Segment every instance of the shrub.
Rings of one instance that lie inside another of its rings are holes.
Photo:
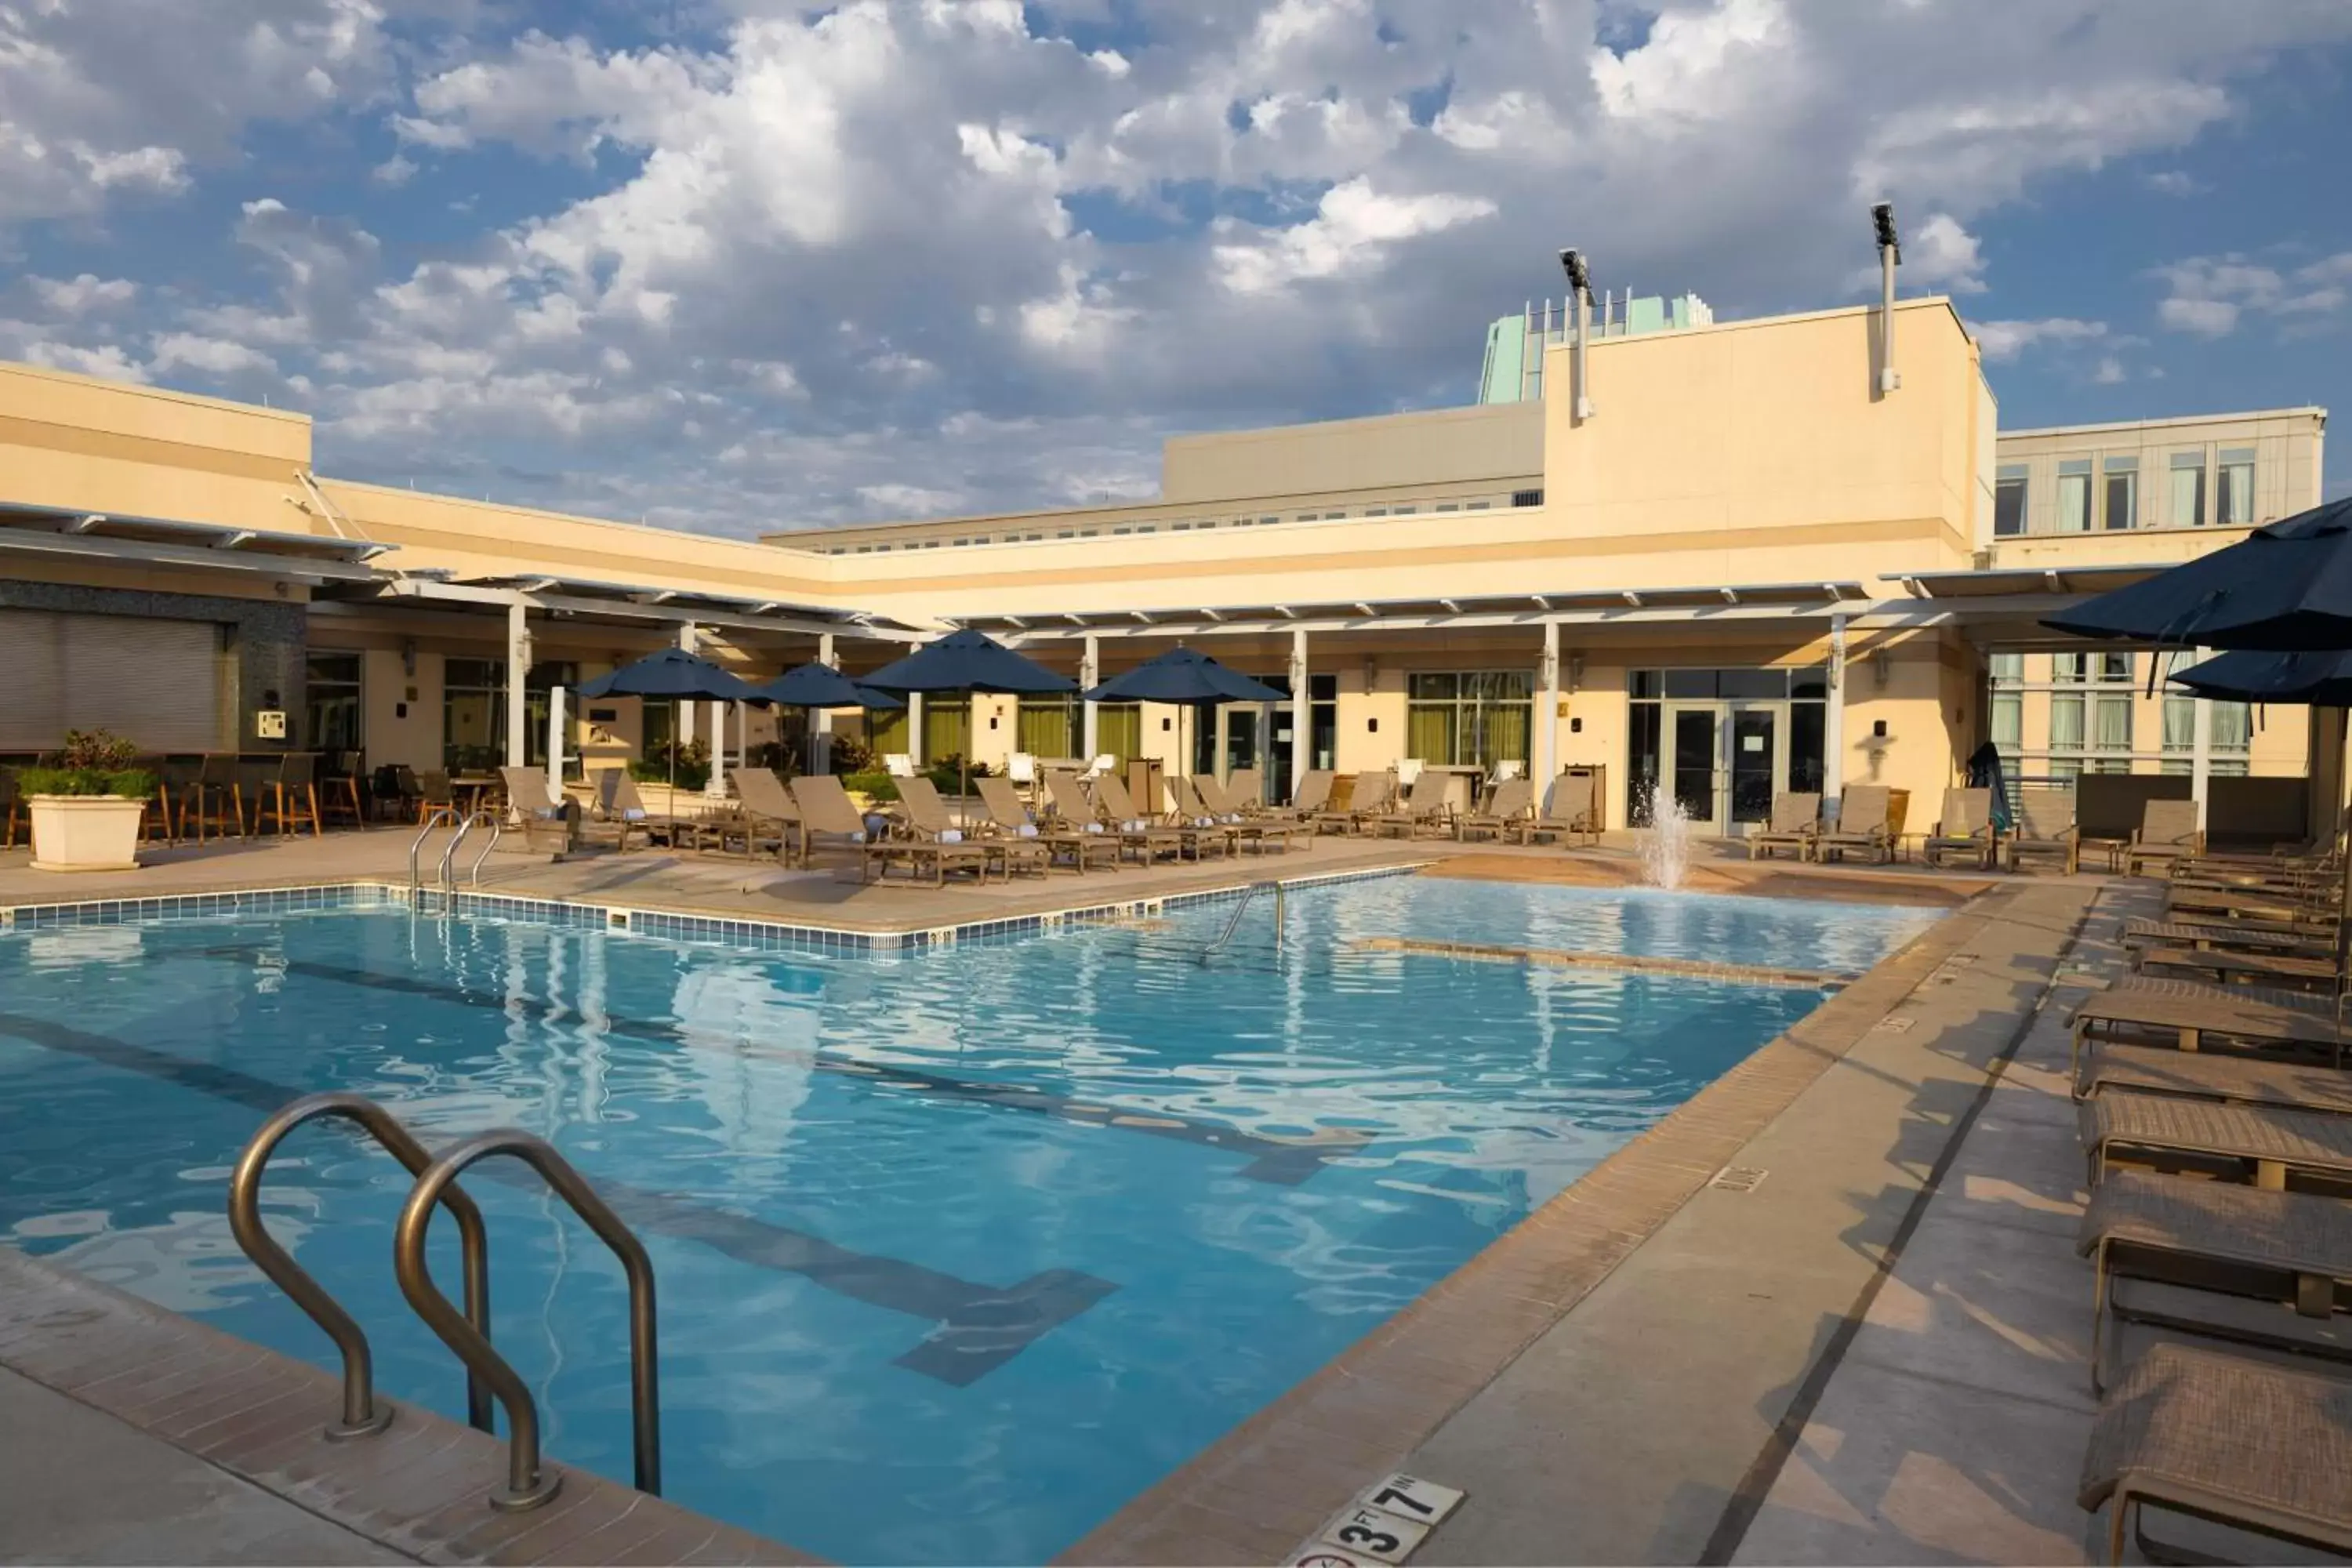
[[[666,743],[651,755],[629,762],[630,775],[640,782],[668,783],[674,778],[678,788],[700,790],[709,783],[711,764],[708,742],[697,738],[681,744],[674,741]]]
[[[846,774],[840,780],[845,789],[863,794],[877,802],[896,801],[900,797],[895,779],[885,771],[875,770]]]
[[[137,759],[137,749],[131,741],[114,736],[103,728],[92,731],[68,730],[62,750],[57,754],[55,765],[61,769],[78,772],[114,773],[130,769]]]
[[[142,800],[156,792],[158,777],[152,771],[131,768],[89,768],[36,766],[20,769],[17,775],[18,787],[24,795],[110,796]]]
[[[830,749],[830,770],[836,774],[845,776],[864,774],[877,770],[878,763],[877,753],[869,744],[860,738],[846,734],[835,734],[832,739]]]

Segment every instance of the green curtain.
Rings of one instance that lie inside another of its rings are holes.
[[[908,711],[903,709],[873,711],[868,713],[868,731],[871,747],[877,760],[884,755],[908,752],[910,731]]]
[[[961,695],[943,694],[925,699],[923,761],[927,765],[952,756],[969,756],[971,702]]]
[[[1412,703],[1408,706],[1407,756],[1433,765],[1450,765],[1456,761],[1455,741],[1459,709],[1452,702],[1435,703]]]
[[[1530,762],[1531,704],[1522,703],[1488,703],[1482,708],[1482,742],[1475,760],[1480,767],[1490,769],[1499,761],[1514,760],[1523,763]]]
[[[1139,754],[1141,748],[1141,717],[1139,704],[1103,703],[1097,707],[1097,752],[1115,755],[1123,763]]]
[[[1078,742],[1074,722],[1074,704],[1067,699],[1039,698],[1020,700],[1016,723],[1017,751],[1040,757],[1070,757],[1076,755]]]

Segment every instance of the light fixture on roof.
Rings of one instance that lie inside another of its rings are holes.
[[[1587,391],[1586,348],[1592,300],[1588,265],[1582,251],[1570,247],[1559,251],[1559,260],[1570,284],[1575,309],[1575,329],[1571,345],[1571,412],[1573,419],[1580,423],[1591,417],[1594,411]]]
[[[1882,274],[1882,307],[1880,321],[1877,391],[1882,397],[1900,388],[1902,379],[1894,366],[1894,310],[1895,268],[1901,264],[1900,247],[1891,202],[1880,202],[1871,209]]]

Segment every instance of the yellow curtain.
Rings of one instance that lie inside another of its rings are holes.
[[[1122,763],[1139,754],[1141,748],[1141,715],[1139,704],[1106,704],[1099,705],[1097,711],[1097,750],[1119,757]]]
[[[950,757],[968,756],[971,713],[971,700],[959,695],[946,694],[925,700],[923,761],[929,765]]]
[[[1411,704],[1408,710],[1407,756],[1434,765],[1448,765],[1456,762],[1455,741],[1458,709],[1453,702]]]
[[[1530,705],[1518,703],[1486,704],[1482,710],[1482,742],[1476,761],[1481,767],[1490,768],[1498,761],[1511,760],[1529,762]]]
[[[908,752],[910,732],[908,717],[906,709],[873,711],[868,717],[870,745],[878,759],[881,755]]]
[[[1077,742],[1073,720],[1073,705],[1067,699],[1021,699],[1016,723],[1017,749],[1024,752],[1045,757],[1068,757],[1076,755]]]

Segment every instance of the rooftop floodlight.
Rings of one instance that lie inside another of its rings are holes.
[[[1900,247],[1895,222],[1892,203],[1881,202],[1871,207],[1877,245],[1882,248],[1894,251],[1896,263],[1900,263]]]
[[[1580,297],[1589,302],[1591,296],[1590,277],[1585,257],[1579,249],[1564,247],[1559,253],[1559,260],[1572,289]]]
[[[1877,390],[1882,398],[1901,386],[1901,378],[1894,366],[1894,317],[1895,268],[1900,263],[1900,247],[1891,202],[1881,202],[1871,207],[1881,266],[1882,291]]]
[[[1574,420],[1580,423],[1592,417],[1593,407],[1588,394],[1586,344],[1590,331],[1590,310],[1592,300],[1588,265],[1582,252],[1572,247],[1560,250],[1559,261],[1572,289],[1576,328],[1571,342],[1571,413]]]

